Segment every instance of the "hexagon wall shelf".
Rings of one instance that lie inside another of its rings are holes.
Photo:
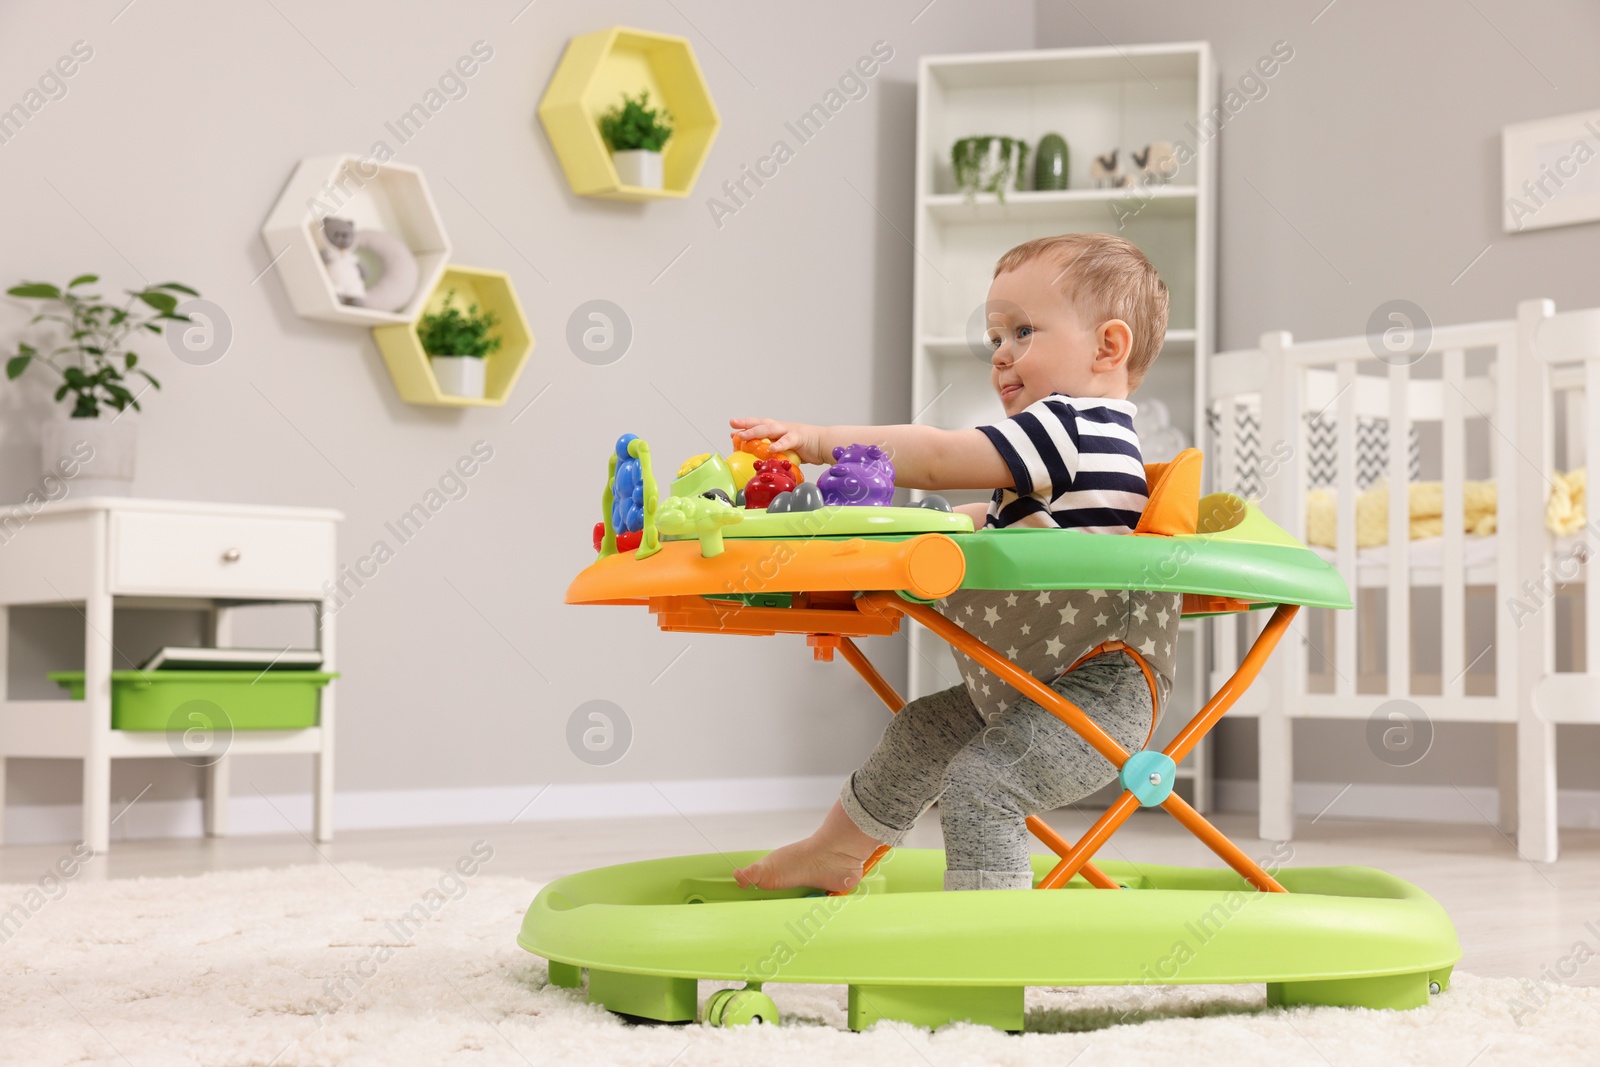
[[[721,122],[689,42],[685,38],[616,26],[571,39],[537,111],[575,194],[630,201],[686,197],[692,190]],[[671,116],[674,132],[663,150],[664,188],[660,190],[622,185],[598,126],[599,117],[619,103],[624,93],[636,94],[642,89],[649,90],[651,101],[663,104]]]
[[[534,346],[535,341],[509,276],[503,272],[451,265],[443,273],[414,318],[408,322],[375,327],[372,332],[402,399],[410,403],[458,407],[503,405],[511,393]],[[462,307],[475,303],[497,315],[502,343],[498,350],[485,357],[486,396],[480,399],[443,394],[418,336],[418,323],[423,313],[436,310],[452,290],[456,293],[455,304]]]
[[[426,304],[449,260],[450,246],[442,221],[421,171],[407,165],[371,162],[352,154],[305,158],[296,169],[263,226],[262,235],[296,312],[305,317],[332,322],[370,326],[411,323]],[[340,303],[319,254],[315,231],[327,215],[353,219],[358,229],[378,229],[401,239],[418,259],[418,291],[398,313]]]

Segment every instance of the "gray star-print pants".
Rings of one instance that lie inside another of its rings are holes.
[[[899,845],[919,817],[938,801],[947,859],[946,890],[1031,888],[1030,837],[1024,822],[1028,816],[1075,802],[1114,781],[1116,769],[1064,722],[1029,698],[1019,699],[986,723],[963,684],[911,701],[890,721],[873,753],[842,787],[841,804],[859,828],[882,843]],[[1145,677],[1131,655],[1110,651],[1092,658],[1050,685],[1131,752],[1144,747],[1156,714]]]

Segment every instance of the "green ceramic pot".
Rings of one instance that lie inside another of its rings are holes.
[[[1054,191],[1068,189],[1069,150],[1066,141],[1058,134],[1048,133],[1040,140],[1035,152],[1034,189],[1040,191],[1050,190]]]

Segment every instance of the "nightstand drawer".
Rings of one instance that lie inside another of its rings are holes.
[[[215,595],[314,595],[334,575],[335,527],[331,521],[128,511],[112,515],[110,589],[115,593],[189,593]]]

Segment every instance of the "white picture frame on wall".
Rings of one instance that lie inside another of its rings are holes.
[[[1508,234],[1600,220],[1600,109],[1505,126],[1502,132],[1503,188],[1503,227]]]

